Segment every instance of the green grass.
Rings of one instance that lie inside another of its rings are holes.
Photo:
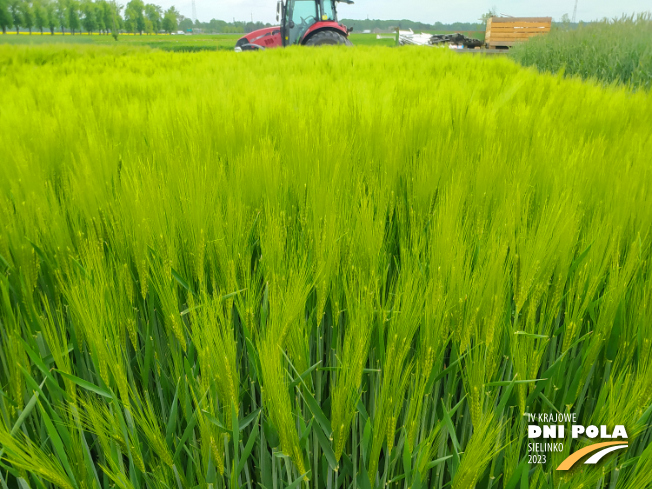
[[[142,46],[169,51],[179,51],[190,52],[201,51],[232,50],[236,42],[242,35],[238,34],[202,35],[166,35],[162,34],[152,35],[142,35],[120,34],[117,42],[109,35],[88,34],[64,35],[57,33],[50,35],[48,31],[42,35],[38,32],[31,35],[23,33],[19,35],[9,33],[0,36],[0,44],[25,45],[64,44],[87,44],[111,46]]]
[[[509,61],[415,48],[291,49],[242,54],[226,52],[172,53],[124,45],[117,46],[0,46],[0,469],[2,487],[303,488],[569,488],[634,489],[652,485],[651,409],[652,391],[651,169],[652,101],[650,94],[535,73]],[[564,475],[554,470],[568,454],[593,440],[569,441],[542,466],[528,464],[525,413],[575,412],[581,424],[625,424],[630,448]]]
[[[395,38],[393,39],[377,39],[377,34],[365,34],[352,32],[349,36],[350,41],[356,46],[387,46],[389,47],[396,46]],[[388,37],[394,35],[386,33],[381,35]]]
[[[562,72],[569,76],[577,76],[587,79],[594,79],[606,84],[621,83],[636,89],[652,89],[652,14],[648,13],[615,20],[589,24],[572,30],[562,29],[555,29],[548,35],[534,38],[513,48],[510,52],[515,60],[526,66],[533,66],[541,71]]]

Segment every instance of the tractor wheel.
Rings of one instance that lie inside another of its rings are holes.
[[[309,38],[305,44],[307,46],[335,45],[341,45],[352,46],[352,43],[343,35],[334,31],[328,30],[318,32]]]

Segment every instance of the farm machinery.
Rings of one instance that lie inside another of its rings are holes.
[[[549,33],[551,28],[551,17],[494,17],[488,19],[484,41],[466,36],[460,33],[448,34],[437,34],[415,33],[411,30],[403,31],[399,30],[397,41],[399,45],[442,46],[466,50],[473,49],[479,49],[483,47],[490,49],[507,49],[532,37]]]
[[[337,3],[353,4],[352,0],[280,0],[277,4],[276,20],[281,25],[257,30],[247,34],[237,41],[235,51],[257,50],[295,45],[317,46],[322,45],[352,45],[348,38],[350,30],[337,20]]]
[[[419,45],[438,46],[451,45],[458,46],[469,49],[479,48],[484,44],[481,40],[468,37],[460,33],[448,34],[439,34],[433,35],[424,33],[416,34],[411,29],[407,31],[398,31],[398,45]]]

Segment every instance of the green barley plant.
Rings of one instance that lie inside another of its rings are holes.
[[[650,486],[652,389],[652,208],[651,204],[652,100],[649,91],[599,85],[525,69],[507,58],[461,57],[448,51],[405,48],[295,49],[243,54],[223,52],[173,53],[129,46],[0,46],[0,485],[4,488],[299,488],[312,489],[431,488],[637,489]],[[569,440],[542,465],[529,464],[526,413],[574,413],[582,424],[626,425],[629,448],[565,475],[555,470],[564,458],[592,440]],[[589,28],[526,44],[523,53],[563,36],[588,36]],[[646,85],[623,72],[604,78]],[[647,20],[638,20],[630,30],[645,30]]]
[[[650,40],[652,33],[652,12],[645,12],[639,14],[612,19],[608,19],[580,26],[576,29],[554,29],[549,35],[537,37],[514,47],[509,53],[512,58],[525,66],[533,66],[539,70],[596,80],[601,83],[608,84],[616,83],[625,84],[635,89],[649,90],[652,86],[652,47]]]

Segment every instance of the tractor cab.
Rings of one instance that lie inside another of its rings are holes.
[[[337,14],[336,3],[354,3],[349,0],[282,0],[277,2],[277,21],[280,21],[281,26],[262,29],[250,33],[239,39],[236,45],[236,51],[255,50],[296,45],[306,45],[310,46],[325,45],[352,45],[348,38],[350,30],[337,20]]]

